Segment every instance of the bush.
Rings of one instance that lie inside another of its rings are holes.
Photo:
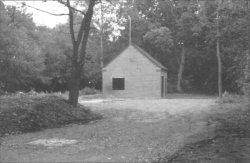
[[[67,101],[60,97],[52,95],[44,94],[32,94],[18,93],[18,94],[0,97],[0,136],[7,134],[11,134],[29,132],[37,131],[42,129],[60,127],[68,124],[77,123],[87,123],[91,121],[96,120],[101,118],[101,116],[94,113],[80,105],[76,108],[72,107]]]
[[[225,91],[222,96],[222,98],[221,102],[226,103],[238,103],[242,101],[243,97],[239,95],[235,94],[230,94],[229,92]]]
[[[79,95],[91,95],[100,93],[101,92],[93,88],[87,87],[85,87],[85,88],[79,91]]]
[[[4,91],[0,89],[0,96],[4,95],[6,93]]]

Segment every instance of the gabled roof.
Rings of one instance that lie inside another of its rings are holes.
[[[166,70],[168,69],[155,59],[148,53],[144,50],[138,46],[134,44],[132,44],[130,45],[123,50],[120,54],[115,57],[108,63],[104,66],[104,68],[106,67],[113,61],[121,54],[130,46],[132,46],[137,50],[150,61],[156,66],[159,68],[164,69],[162,70]]]

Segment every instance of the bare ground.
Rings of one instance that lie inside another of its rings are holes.
[[[180,98],[154,100],[144,99],[138,100],[126,99],[110,99],[80,100],[82,104],[90,107],[95,112],[102,114],[104,118],[103,120],[94,122],[86,125],[72,125],[67,127],[55,129],[50,129],[39,132],[11,136],[4,138],[0,153],[0,160],[6,162],[80,162],[112,162],[157,161],[164,156],[170,156],[188,143],[197,141],[212,136],[214,127],[207,120],[207,115],[211,110],[215,109],[215,99],[208,97],[186,97]],[[65,139],[76,140],[78,143],[59,146],[53,146],[33,145],[29,143],[39,139]]]

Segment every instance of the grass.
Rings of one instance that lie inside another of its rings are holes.
[[[0,96],[0,137],[7,135],[14,134],[30,132],[38,131],[43,129],[60,127],[68,124],[77,123],[83,124],[94,120],[101,119],[101,116],[96,114],[92,112],[88,109],[80,105],[76,108],[72,107],[66,100],[61,97],[53,95],[47,94],[43,94],[29,93],[25,94],[20,92],[19,94]]]
[[[185,162],[192,162],[227,163],[232,163],[239,162],[244,163],[250,162],[250,158],[249,154],[250,150],[250,109],[248,104],[241,99],[241,103],[240,104],[238,98],[234,99],[230,97],[225,100],[223,104],[219,105],[219,111],[212,113],[207,118],[214,123],[217,124],[213,132],[212,136],[208,137],[203,140],[189,144],[187,144],[176,152],[170,157],[162,159],[158,162],[174,163]]]

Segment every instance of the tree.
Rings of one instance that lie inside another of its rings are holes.
[[[237,82],[242,76],[242,71],[243,69],[241,65],[245,65],[244,60],[246,60],[244,55],[247,47],[247,22],[246,12],[242,6],[242,1],[222,1],[217,0],[215,1],[206,1],[206,5],[203,10],[204,10],[206,14],[204,14],[206,21],[207,34],[206,41],[208,47],[216,49],[215,54],[216,54],[217,70],[217,92],[219,92],[219,96],[221,99],[223,90],[236,91],[241,87]],[[223,87],[221,86],[223,82]]]
[[[197,39],[201,30],[202,26],[199,21],[199,18],[197,12],[199,10],[198,6],[197,1],[187,1],[183,0],[171,1],[160,1],[156,0],[154,1],[141,1],[141,3],[138,3],[138,9],[143,17],[146,17],[151,23],[157,26],[165,27],[171,30],[174,42],[174,46],[170,50],[174,57],[166,56],[165,60],[169,63],[166,64],[169,69],[170,74],[172,74],[172,70],[176,74],[177,80],[176,87],[178,92],[181,92],[182,90],[181,84],[183,79],[183,73],[185,69],[185,65],[186,55],[187,52],[191,53],[197,47],[193,46],[197,44]],[[178,65],[178,69],[176,69],[176,65]],[[172,75],[169,77],[173,79]],[[173,58],[177,60],[173,61]]]
[[[70,35],[72,46],[72,54],[70,58],[71,60],[71,74],[69,84],[69,103],[76,107],[78,103],[79,90],[80,86],[81,75],[83,71],[86,53],[86,49],[89,35],[91,27],[90,28],[92,18],[94,13],[94,7],[97,3],[102,1],[94,0],[76,1],[76,6],[79,5],[83,8],[79,9],[71,4],[70,0],[56,0],[60,3],[64,5],[68,8],[68,22]],[[33,7],[31,7],[37,10],[56,16],[61,16],[66,14],[55,14]],[[26,6],[30,7],[32,6],[29,6],[24,3]]]
[[[70,62],[69,62],[72,50],[71,40],[70,39],[70,35],[68,31],[68,27],[65,23],[65,25],[59,25],[52,29],[45,27],[37,27],[36,33],[37,37],[36,39],[39,45],[45,58],[44,62],[45,68],[42,73],[45,78],[46,79],[41,82],[37,82],[36,85],[35,90],[38,91],[50,91],[48,92],[55,91],[66,91],[68,87],[67,85],[68,81],[70,78]]]
[[[6,7],[1,4],[0,29],[0,64],[0,78],[2,85],[2,89],[13,92],[19,90],[30,90],[33,86],[33,82],[36,80],[42,80],[43,78],[41,73],[44,69],[44,57],[38,44],[34,41],[35,33],[35,25],[32,20],[30,15],[26,14],[25,11],[17,10],[13,7]]]
[[[154,29],[153,29],[147,32],[143,37],[146,42],[148,42],[157,48],[159,48],[161,51],[169,53],[170,51],[170,49],[173,45],[173,40],[171,32],[167,27],[162,27]]]
[[[186,12],[182,13],[181,17],[177,20],[177,24],[178,30],[176,33],[176,44],[181,47],[178,75],[177,76],[177,90],[178,92],[182,92],[183,91],[181,85],[183,77],[183,73],[185,68],[186,54],[186,49],[189,48],[194,48],[195,43],[197,40],[195,39],[199,33],[201,29],[200,25],[199,24],[199,20],[195,14],[195,11],[191,11],[191,9],[188,9]],[[193,6],[192,5],[188,5],[189,8]]]
[[[80,78],[83,71],[84,64],[86,53],[86,48],[89,34],[90,30],[91,21],[94,13],[94,7],[97,1],[98,0],[94,0],[84,1],[83,6],[84,4],[86,8],[87,9],[82,11],[75,8],[71,6],[70,0],[65,1],[61,0],[58,0],[58,2],[63,4],[68,7],[69,15],[69,29],[73,48],[73,52],[71,58],[71,75],[69,85],[69,103],[76,107],[78,103],[79,90],[80,86]],[[82,16],[83,17],[80,21],[80,26],[76,36],[75,34],[75,29],[74,27],[75,19],[74,15],[76,12]]]

